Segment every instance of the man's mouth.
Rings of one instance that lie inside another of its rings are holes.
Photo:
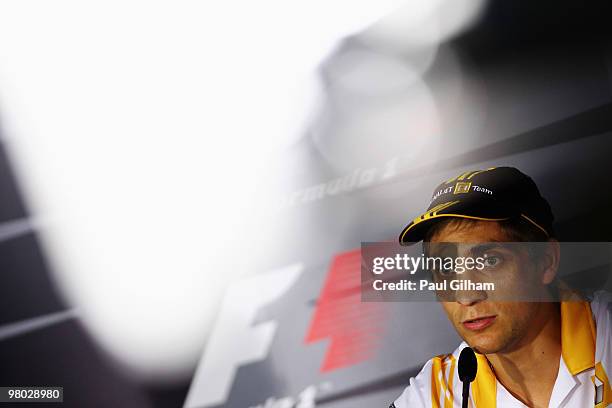
[[[493,316],[486,316],[473,319],[466,320],[462,322],[463,326],[469,330],[474,331],[479,331],[484,329],[492,324],[496,318],[494,314]]]

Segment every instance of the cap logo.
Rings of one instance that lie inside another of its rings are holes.
[[[454,189],[453,194],[460,194],[469,193],[472,182],[457,182]]]

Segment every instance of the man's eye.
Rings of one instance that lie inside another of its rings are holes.
[[[500,257],[491,255],[487,256],[486,254],[485,257],[484,261],[486,266],[489,267],[493,267],[498,265],[501,261]]]
[[[454,274],[454,271],[455,270],[442,268],[443,269],[436,269],[432,271],[434,274],[442,277],[446,277],[450,276]]]

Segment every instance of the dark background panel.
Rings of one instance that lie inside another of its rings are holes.
[[[4,340],[0,343],[0,383],[4,386],[64,386],[64,404],[37,403],[33,404],[14,404],[20,407],[62,406],[67,407],[125,407],[142,408],[151,406],[146,393],[128,378],[121,375],[118,369],[110,366],[108,358],[93,346],[87,335],[77,321],[68,321],[35,332]]]
[[[55,291],[44,256],[35,236],[31,232],[27,234],[0,242],[0,325],[65,310],[67,306],[60,298]]]

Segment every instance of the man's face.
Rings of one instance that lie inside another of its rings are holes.
[[[444,310],[460,336],[473,348],[480,353],[487,354],[510,351],[528,341],[538,330],[537,319],[541,319],[545,309],[540,302],[506,301],[513,298],[513,294],[520,294],[527,290],[537,295],[546,293],[546,286],[542,281],[542,275],[538,270],[526,251],[510,251],[502,243],[510,241],[501,227],[495,222],[480,221],[473,224],[458,227],[452,224],[441,229],[431,239],[434,248],[441,248],[445,246],[436,243],[459,243],[455,248],[456,256],[482,256],[485,260],[490,276],[497,281],[495,292],[477,291],[454,292],[454,301],[441,302]],[[504,299],[504,301],[490,301],[491,298]],[[460,278],[469,279],[468,275]]]

